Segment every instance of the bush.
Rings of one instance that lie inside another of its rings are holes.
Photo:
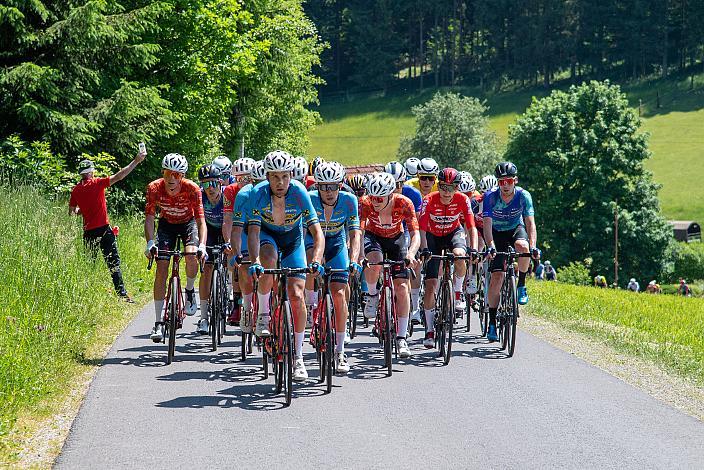
[[[591,278],[588,266],[589,262],[586,259],[585,262],[572,262],[568,265],[557,270],[557,281],[577,285],[586,286],[591,285]]]
[[[45,142],[26,143],[17,136],[12,136],[0,143],[0,181],[11,187],[26,185],[37,188],[48,194],[68,193],[78,177],[75,173],[67,172],[66,163],[62,157],[52,154],[49,144]]]
[[[675,250],[674,274],[668,279],[675,282],[680,278],[684,278],[689,281],[696,279],[704,279],[704,243],[698,243],[678,243]]]

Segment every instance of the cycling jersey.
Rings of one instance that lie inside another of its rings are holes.
[[[483,207],[483,218],[492,218],[492,229],[498,231],[508,231],[513,229],[520,225],[525,225],[524,221],[524,217],[534,215],[534,211],[532,199],[530,193],[520,187],[516,186],[513,198],[507,203],[502,199],[500,189],[496,189],[485,193]]]
[[[462,193],[458,192],[454,193],[448,205],[442,204],[439,192],[432,192],[423,199],[423,207],[420,215],[419,222],[420,229],[436,236],[443,236],[452,232],[461,227],[461,217],[464,221],[464,225],[468,227],[474,227],[474,218],[470,207],[471,205],[469,198]]]
[[[200,219],[204,218],[203,206],[200,188],[193,182],[185,178],[181,180],[181,189],[176,195],[169,195],[166,190],[166,185],[162,177],[150,183],[147,188],[145,215],[155,215],[158,208],[160,213],[159,217],[172,224],[179,224],[187,222],[193,218]]]
[[[420,213],[422,206],[423,198],[419,190],[412,186],[404,185],[402,188],[402,193],[400,193],[410,199],[413,204],[416,213]]]
[[[330,218],[326,219],[324,210],[326,206],[322,202],[319,192],[316,190],[309,192],[311,201],[326,238],[337,236],[344,236],[350,230],[360,230],[358,211],[358,203],[356,197],[349,193],[340,191],[337,202],[333,208]]]
[[[471,198],[471,205],[472,211],[474,215],[475,221],[475,226],[479,229],[483,229],[483,201],[484,197],[483,193],[478,195]]]
[[[224,199],[222,194],[216,203],[211,203],[204,190],[203,190],[201,195],[206,223],[210,226],[217,228],[221,228],[223,223]]]
[[[392,214],[390,223],[382,223],[379,212],[375,211],[370,200],[369,196],[363,196],[360,200],[360,211],[361,229],[372,233],[383,238],[393,238],[403,232],[403,222],[405,222],[409,231],[418,231],[418,224],[413,205],[409,199],[401,194],[393,193],[389,204],[392,204]]]
[[[238,182],[228,185],[223,189],[224,203],[224,212],[233,212],[233,207],[238,193],[245,187],[252,184],[248,184],[241,186]]]
[[[84,230],[91,230],[105,226],[109,224],[105,194],[105,189],[110,186],[110,177],[103,178],[93,178],[79,182],[72,190],[69,203],[70,207],[79,207],[84,223]]]
[[[413,187],[423,194],[422,193],[418,177],[414,177],[416,178],[412,178],[405,182],[405,185],[409,185],[409,186]],[[438,186],[437,177],[436,179],[430,192],[434,192],[438,191]]]
[[[318,223],[317,213],[313,207],[309,194],[302,183],[292,180],[285,196],[285,217],[282,225],[274,224],[272,196],[268,181],[260,182],[253,190],[249,197],[248,223],[260,226],[270,232],[283,233],[295,230],[302,231],[302,227]]]

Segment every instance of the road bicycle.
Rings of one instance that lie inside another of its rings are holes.
[[[497,252],[496,255],[505,256],[502,270],[505,274],[500,293],[500,298],[497,310],[497,329],[501,350],[507,350],[508,356],[512,357],[515,349],[516,333],[516,328],[519,315],[519,310],[517,300],[517,275],[514,267],[514,263],[517,259],[522,258],[531,257],[531,253],[518,253],[510,246],[506,252]]]
[[[351,339],[355,338],[357,325],[358,316],[361,306],[361,290],[360,273],[351,273],[349,281],[350,289],[350,296],[348,304],[348,331]]]
[[[208,307],[209,327],[209,333],[211,337],[211,346],[213,351],[216,351],[218,346],[222,343],[222,337],[225,335],[227,316],[230,301],[228,292],[229,286],[229,276],[227,270],[227,259],[224,250],[224,245],[208,246],[211,251],[213,258],[213,270],[210,288],[210,302]]]
[[[472,311],[476,312],[478,318],[480,331],[482,338],[486,336],[488,328],[488,306],[486,302],[489,277],[488,264],[485,259],[477,264],[471,264],[469,268],[468,272],[472,272],[471,276],[476,276],[477,280],[477,288],[476,293],[472,294],[468,293],[469,275],[465,281],[465,293],[467,300],[467,315],[466,332],[470,332]],[[485,256],[486,253],[480,253],[480,256]]]

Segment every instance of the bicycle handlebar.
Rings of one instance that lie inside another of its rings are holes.
[[[197,256],[197,253],[188,253],[181,251],[159,250],[157,256],[154,256],[154,251],[151,252],[153,256],[149,259],[147,269],[151,270],[155,258],[162,255],[168,256],[169,258],[175,256],[183,257],[188,256]],[[199,262],[200,272],[201,274],[203,271],[203,258],[199,258]]]

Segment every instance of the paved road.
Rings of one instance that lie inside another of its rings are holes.
[[[295,465],[304,468],[475,468],[702,468],[704,464],[704,424],[670,407],[594,367],[527,334],[519,332],[516,355],[510,359],[475,335],[463,333],[457,339],[451,363],[446,368],[420,345],[417,333],[412,342],[413,358],[395,363],[393,378],[385,378],[379,348],[364,329],[348,349],[353,369],[348,377],[337,379],[335,388],[328,396],[315,381],[295,386],[292,406],[283,408],[283,397],[272,394],[273,377],[264,381],[258,356],[239,362],[239,337],[227,336],[225,347],[212,354],[206,338],[196,337],[190,318],[178,340],[176,362],[165,367],[165,346],[152,344],[146,334],[154,314],[150,304],[119,337],[97,374],[56,465],[68,469],[247,468],[265,463],[272,468]],[[310,346],[306,346],[306,360],[311,377],[318,376]]]

